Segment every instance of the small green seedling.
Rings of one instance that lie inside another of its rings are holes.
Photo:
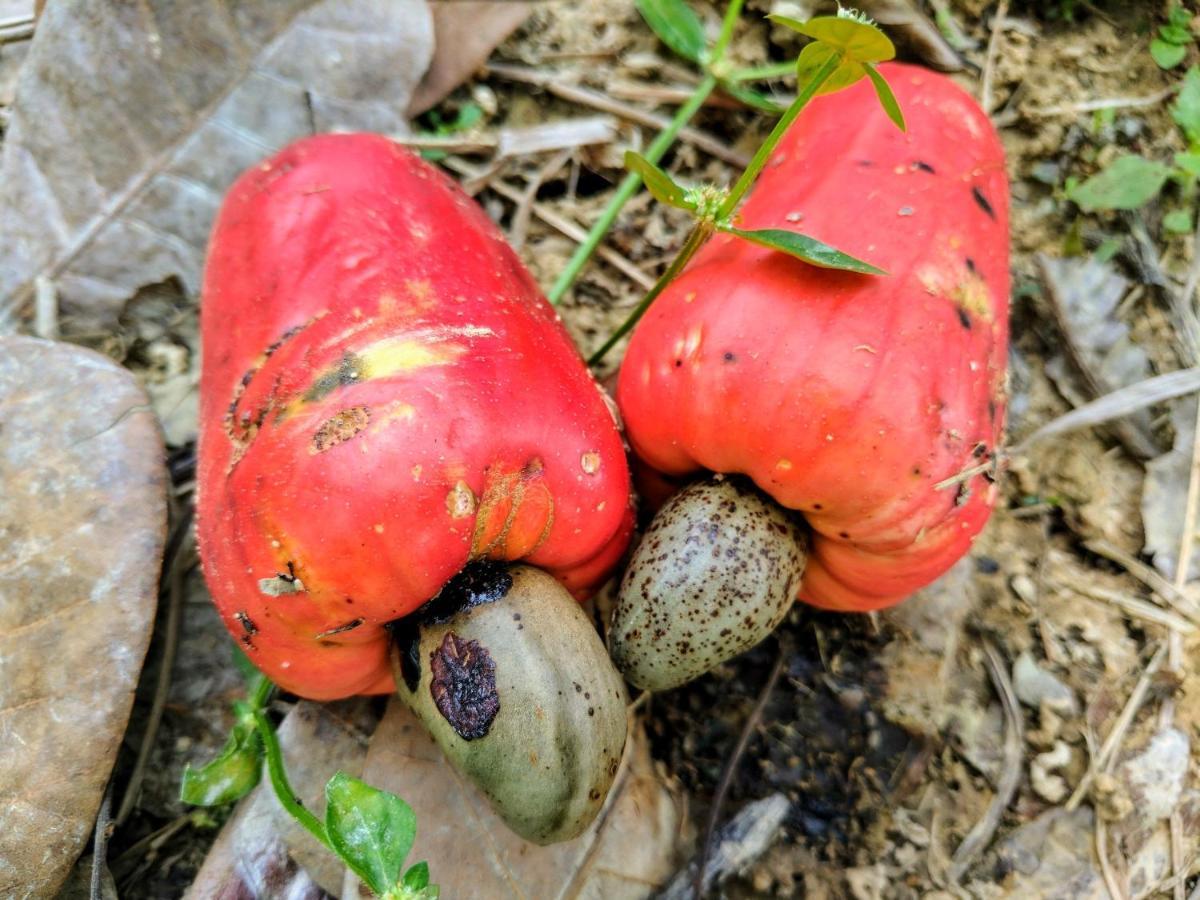
[[[1085,212],[1139,209],[1157,197],[1169,181],[1176,185],[1181,203],[1166,213],[1161,221],[1165,230],[1176,234],[1190,233],[1193,229],[1194,217],[1193,213],[1200,174],[1200,67],[1193,66],[1187,72],[1170,110],[1187,143],[1188,150],[1174,154],[1171,162],[1156,161],[1136,154],[1126,154],[1118,157],[1101,171],[1080,183],[1069,182],[1066,187],[1066,197],[1074,202]]]
[[[1168,70],[1174,68],[1185,60],[1188,49],[1195,40],[1190,28],[1192,18],[1191,13],[1174,3],[1169,10],[1167,23],[1159,27],[1158,34],[1150,43],[1150,53],[1155,62],[1162,68]]]
[[[449,138],[471,130],[483,120],[484,114],[482,107],[472,101],[464,105],[452,116],[446,116],[437,109],[431,110],[424,117],[431,127],[418,132],[418,136],[433,138]],[[431,161],[438,161],[449,155],[447,150],[436,148],[427,148],[420,151],[422,158]]]
[[[782,229],[745,230],[735,225],[737,207],[761,172],[773,150],[796,118],[815,96],[839,91],[866,77],[870,80],[888,117],[903,131],[906,125],[893,92],[875,66],[895,56],[894,44],[870,20],[853,10],[839,9],[838,14],[802,22],[773,14],[770,19],[811,38],[794,63],[800,90],[731,189],[708,185],[687,187],[677,183],[656,164],[654,159],[629,151],[625,155],[626,166],[661,203],[690,212],[696,221],[677,256],[632,313],[588,361],[596,365],[634,325],[713,233],[722,232],[786,253],[812,265],[873,275],[886,274],[883,270],[806,235]],[[695,44],[681,43],[675,34],[670,39],[688,48]]]
[[[219,756],[199,769],[185,768],[181,788],[181,800],[197,806],[221,806],[242,798],[260,782],[264,761],[273,790],[282,806],[341,861],[382,900],[438,900],[438,885],[431,885],[428,864],[421,861],[404,872],[403,865],[415,840],[416,822],[412,808],[400,798],[338,771],[326,784],[326,815],[323,822],[300,803],[286,776],[281,746],[265,709],[275,685],[256,671],[250,679],[249,699],[234,703],[236,720],[229,739]]]

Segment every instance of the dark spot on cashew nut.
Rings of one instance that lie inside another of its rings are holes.
[[[437,709],[460,737],[468,741],[485,737],[500,708],[495,678],[495,664],[487,650],[478,642],[461,638],[453,632],[448,632],[439,647],[430,654],[431,675],[430,692]]]
[[[437,595],[409,616],[387,624],[399,652],[401,673],[410,692],[416,692],[420,680],[421,668],[419,652],[420,628],[425,623],[439,624],[450,620],[461,611],[502,599],[507,595],[513,584],[513,577],[504,566],[491,560],[481,560],[470,563],[443,586]]]

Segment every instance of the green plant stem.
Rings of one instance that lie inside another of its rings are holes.
[[[769,156],[787,129],[841,62],[834,56],[820,68],[781,117],[764,143],[758,150],[713,218],[700,220],[693,228],[679,252],[667,269],[627,318],[588,360],[589,367],[598,364],[619,340],[633,328],[653,302],[679,273],[716,230],[716,223],[727,219],[759,174]]]
[[[322,823],[300,803],[287,778],[284,768],[281,748],[273,727],[262,709],[257,707],[254,712],[255,723],[264,747],[270,781],[275,792],[282,806],[326,847],[336,855],[340,856],[330,842]]]
[[[783,77],[794,73],[796,69],[796,64],[795,60],[736,70],[730,73],[725,80],[729,82],[765,81]]]
[[[819,89],[840,65],[841,59],[837,56],[831,56],[802,89],[796,98],[779,119],[767,138],[755,153],[750,163],[740,177],[719,209],[717,215],[718,220],[726,219],[734,211],[761,171],[770,155],[787,130],[800,113],[816,94]]]
[[[557,304],[569,289],[584,266],[599,246],[624,205],[636,192],[642,183],[641,176],[630,172],[625,177],[599,217],[573,255],[549,292],[548,299],[553,304]],[[679,108],[669,124],[655,139],[642,156],[656,165],[676,139],[679,132],[692,118],[717,86],[717,79],[707,74],[697,86],[688,101]]]
[[[731,40],[744,0],[731,0],[723,18],[721,30],[717,42],[712,50],[710,64],[722,60]]]
[[[264,675],[259,674],[257,682],[252,693],[249,698],[249,702],[252,709],[256,711],[265,707],[267,701],[271,693],[274,688],[274,684]]]
[[[667,269],[627,318],[588,360],[588,365],[593,366],[599,363],[624,335],[630,331],[665,288],[682,270],[700,248],[714,232],[715,226],[711,221],[702,220],[693,227],[681,249]]]

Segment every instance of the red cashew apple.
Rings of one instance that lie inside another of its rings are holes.
[[[786,134],[740,212],[740,228],[799,230],[888,271],[881,277],[821,269],[727,234],[710,241],[659,298],[636,329],[621,367],[617,395],[629,439],[640,459],[669,476],[703,470],[746,475],[760,491],[807,521],[811,545],[798,597],[818,607],[862,611],[895,604],[945,571],[966,552],[988,517],[997,493],[986,469],[1003,435],[1008,327],[1008,194],[1003,149],[986,115],[968,95],[947,78],[913,66],[880,65],[907,118],[907,133],[889,122],[868,80],[813,102]],[[650,600],[627,597],[638,565],[634,558],[621,600],[643,606]]]
[[[624,551],[631,530],[630,476],[613,414],[552,309],[490,220],[450,179],[380,135],[323,135],[298,142],[242,175],[227,196],[212,234],[202,300],[203,359],[197,521],[204,571],[222,618],[256,666],[287,690],[315,700],[392,691],[398,654],[415,658],[399,688],[415,709],[452,725],[446,739],[478,757],[489,733],[512,733],[526,700],[505,694],[524,676],[540,680],[532,690],[554,692],[573,665],[608,701],[601,715],[585,716],[605,739],[580,729],[581,741],[595,738],[602,776],[574,773],[567,793],[581,786],[589,809],[607,788],[624,735],[623,689],[591,624],[559,583],[581,598],[606,576]],[[502,616],[511,632],[491,643],[489,628],[461,624],[478,606],[501,598],[536,622],[524,629],[520,612]],[[533,839],[558,839],[575,819],[549,827],[521,825]],[[554,577],[527,570],[468,566],[485,561],[521,561]],[[443,643],[426,648],[422,625],[434,621]],[[409,646],[391,651],[397,619]],[[451,600],[439,592],[463,572]],[[419,611],[438,596],[436,616]]]

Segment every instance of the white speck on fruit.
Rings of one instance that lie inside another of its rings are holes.
[[[599,453],[595,451],[589,451],[581,455],[581,467],[584,472],[589,475],[593,475],[600,470],[601,462],[601,458]]]

